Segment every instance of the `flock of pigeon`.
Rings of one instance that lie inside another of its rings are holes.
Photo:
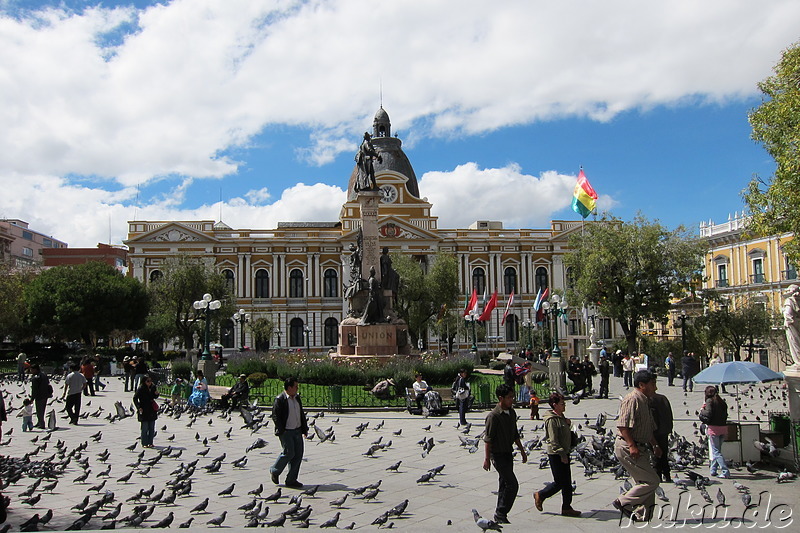
[[[458,426],[452,418],[423,418],[402,414],[402,427],[384,428],[385,421],[351,419],[317,412],[310,416],[306,458],[315,446],[345,446],[351,462],[366,464],[375,480],[352,488],[345,482],[309,484],[299,491],[271,485],[267,469],[281,449],[266,410],[251,409],[190,411],[183,405],[164,405],[157,424],[156,449],[142,449],[137,440],[121,447],[120,433],[130,442],[139,434],[132,406],[85,397],[80,426],[68,430],[21,432],[15,416],[26,393],[21,382],[7,378],[1,383],[9,415],[0,440],[0,479],[12,501],[8,520],[0,532],[17,531],[146,528],[236,527],[413,528],[415,499],[428,500],[442,486],[439,477],[448,475],[448,468],[440,461],[457,453],[482,453],[482,425]],[[577,478],[582,467],[586,481],[612,475],[625,491],[630,482],[612,454],[615,431],[610,414],[579,418],[569,413],[582,439],[574,451],[573,476]],[[707,447],[697,423],[693,435],[673,433],[670,440],[670,458],[678,491],[695,490],[704,501],[713,502],[707,490],[713,482],[699,473],[707,462]],[[529,428],[519,421],[527,451],[541,454],[541,459],[528,464],[548,471],[536,475],[536,484],[550,479],[542,423]],[[419,490],[397,495],[382,482],[396,476],[411,476]],[[488,513],[495,503],[489,493],[497,485],[494,476],[485,479],[485,492],[480,494]],[[414,455],[393,456],[397,440],[409,447],[411,437],[418,447]],[[477,528],[498,530],[502,527],[472,510]],[[733,484],[745,508],[751,505],[750,489],[738,481]],[[48,409],[64,420],[63,401],[52,398]],[[776,479],[780,483],[794,481],[794,473],[782,471]],[[758,465],[740,465],[752,475],[762,475]],[[716,502],[725,506],[723,487],[717,487]],[[459,520],[468,509],[453,509],[453,520]],[[753,401],[761,401],[756,390],[751,390]],[[667,502],[667,494],[660,489],[658,496]],[[69,509],[64,501],[78,501]],[[581,400],[579,395],[572,397],[575,405]],[[672,405],[677,417],[681,407]],[[482,461],[475,459],[476,471]],[[699,406],[683,406],[690,411]],[[337,465],[326,465],[334,472]]]

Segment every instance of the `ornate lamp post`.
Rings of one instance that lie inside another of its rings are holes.
[[[277,337],[277,341],[276,348],[279,351],[280,347],[281,336],[283,332],[278,328],[274,330],[273,334]]]
[[[552,315],[553,321],[553,346],[548,365],[549,369],[551,389],[555,390],[560,389],[565,390],[566,378],[563,365],[558,337],[558,321],[560,317],[567,315],[568,309],[568,305],[565,299],[561,299],[560,295],[554,294],[549,301],[541,304],[546,313]]]
[[[478,314],[474,311],[470,311],[468,315],[465,318],[466,321],[471,322],[472,344],[470,351],[477,354],[477,338],[476,334],[475,323],[478,319]]]
[[[312,331],[310,327],[306,326],[303,331],[304,335],[305,335],[306,339],[307,354],[310,354],[310,336]]]
[[[683,308],[677,318],[681,321],[681,330],[682,350],[682,354],[686,354],[686,330],[685,328],[688,317],[685,310]]]
[[[240,328],[240,346],[239,351],[243,353],[245,346],[245,325],[250,322],[251,316],[248,312],[247,314],[244,309],[240,309],[240,310],[232,316],[234,322],[238,323]]]
[[[209,312],[217,310],[221,307],[221,302],[218,300],[213,300],[213,298],[210,294],[206,293],[201,300],[195,301],[193,305],[194,309],[200,313],[205,323],[204,350],[202,354],[202,359],[207,360],[211,359],[210,346],[210,321]]]

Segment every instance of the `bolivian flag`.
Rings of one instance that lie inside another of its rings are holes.
[[[585,219],[595,208],[598,196],[588,181],[581,167],[574,191],[572,206],[573,210]]]

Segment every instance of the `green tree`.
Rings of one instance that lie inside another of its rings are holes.
[[[268,346],[274,332],[274,324],[269,318],[262,317],[252,321],[249,326],[253,339],[254,348],[261,346]]]
[[[144,325],[149,305],[147,293],[144,288],[137,280],[123,275],[113,267],[104,263],[93,261],[81,265],[59,266],[44,271],[24,288],[27,307],[27,315],[30,326],[46,333],[53,338],[64,340],[80,339],[87,344],[95,345],[97,337],[106,337],[115,329],[137,330]]]
[[[222,274],[201,262],[182,256],[167,261],[162,270],[162,276],[149,283],[148,288],[152,303],[152,311],[147,323],[147,339],[152,343],[156,340],[163,341],[177,336],[187,350],[194,347],[193,335],[198,332],[202,344],[204,333],[204,326],[201,315],[197,314],[192,304],[208,293],[221,301],[223,307],[210,313],[211,321],[211,340],[216,340],[220,322],[230,318],[234,312],[233,297]]]
[[[670,232],[656,221],[651,222],[639,215],[630,223],[606,216],[599,222],[586,225],[585,230],[573,235],[570,240],[571,252],[565,256],[565,264],[570,270],[571,285],[566,295],[571,304],[594,303],[599,306],[601,313],[617,321],[621,326],[629,351],[636,351],[639,326],[642,320],[663,321],[670,308],[672,298],[687,291],[691,281],[699,276],[705,244],[687,233],[682,226]]]
[[[400,281],[395,309],[396,314],[408,324],[412,343],[416,346],[417,340],[438,315],[443,305],[453,308],[459,296],[457,262],[453,255],[438,252],[429,265],[406,255],[392,254],[393,267],[398,273]]]
[[[37,276],[38,270],[31,268],[19,268],[5,262],[0,262],[0,339],[9,336],[16,340],[21,340],[27,336],[25,317],[27,312],[24,294],[25,287]]]
[[[735,360],[741,360],[741,351],[742,347],[748,347],[748,355],[747,360],[752,360],[752,350],[753,346],[768,336],[770,332],[773,320],[769,312],[762,305],[755,303],[749,303],[731,311],[727,309],[715,310],[702,317],[696,319],[698,326],[706,328],[708,332],[708,336],[712,346],[721,343],[725,349],[733,353]]]
[[[776,163],[776,169],[772,178],[766,181],[757,176],[752,179],[744,195],[752,215],[751,227],[758,233],[766,235],[788,233],[800,234],[800,218],[796,215],[800,207],[800,43],[796,43],[783,52],[780,60],[774,68],[774,74],[758,84],[763,96],[762,104],[750,113],[749,118],[752,129],[752,139],[761,143]],[[800,262],[800,243],[796,239],[785,245],[784,249],[791,260],[796,263]]]

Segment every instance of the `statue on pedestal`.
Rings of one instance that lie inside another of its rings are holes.
[[[359,170],[357,179],[354,187],[357,192],[363,190],[377,190],[377,185],[375,177],[374,160],[377,160],[380,164],[382,161],[382,157],[375,149],[371,141],[371,137],[369,133],[365,131],[363,141],[355,157],[356,164]]]
[[[786,330],[786,334],[789,351],[794,362],[794,367],[800,367],[800,285],[793,284],[788,287],[783,308],[784,323]]]
[[[394,293],[397,293],[399,282],[399,276],[392,266],[392,260],[389,255],[388,248],[385,246],[382,250],[382,254],[380,258],[381,276],[381,284],[384,290],[390,290]]]
[[[383,312],[383,300],[381,292],[381,285],[375,276],[375,267],[370,267],[370,276],[367,282],[367,292],[368,290],[367,300],[361,320],[358,325],[366,325],[386,322]]]

